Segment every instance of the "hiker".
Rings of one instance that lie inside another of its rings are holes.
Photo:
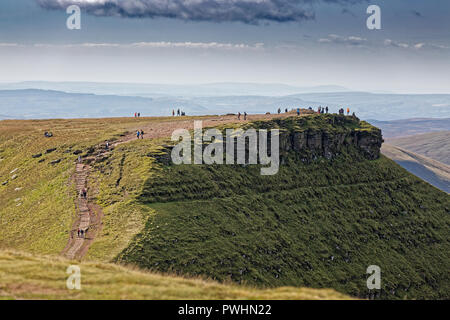
[[[248,113],[244,112],[244,120],[247,120],[247,114]]]
[[[135,111],[134,115],[135,119],[137,117],[137,113]]]
[[[281,108],[278,108],[278,114],[282,113],[281,112]]]
[[[349,115],[350,110],[348,106],[347,109],[347,115]]]
[[[140,133],[141,139],[144,139],[144,131],[141,129]]]
[[[82,229],[80,230],[81,238],[84,238],[84,231]]]
[[[178,109],[177,112],[177,116],[180,116],[180,109]]]
[[[77,232],[77,236],[80,237],[80,230],[78,227]]]
[[[81,155],[78,155],[78,163],[81,164],[82,162]]]
[[[105,147],[108,151],[110,145],[108,141],[105,141]]]
[[[299,117],[300,113],[300,108],[297,108],[297,114]]]
[[[138,130],[136,133],[137,139],[139,139],[140,135],[140,131]]]
[[[82,197],[85,199],[87,199],[87,192],[86,188],[83,188],[82,191]]]
[[[328,114],[329,110],[328,106],[327,105],[325,109],[327,114]]]
[[[238,119],[239,121],[241,117],[241,113],[239,112],[238,112]]]
[[[286,108],[285,111],[285,113],[288,113],[288,108]]]
[[[175,110],[173,108],[172,112],[172,116],[175,116]]]

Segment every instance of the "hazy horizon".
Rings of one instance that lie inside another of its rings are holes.
[[[300,0],[280,2],[271,0],[259,1],[227,1],[207,0],[174,2],[173,6],[159,6],[162,2],[143,0],[103,1],[95,0],[75,2],[81,5],[81,30],[70,30],[65,26],[68,15],[65,10],[72,1],[60,0],[2,0],[0,6],[0,82],[39,81],[78,81],[196,85],[208,83],[238,82],[245,83],[281,83],[303,87],[326,85],[342,86],[357,91],[375,92],[386,91],[401,93],[450,93],[450,21],[447,14],[450,10],[450,2],[410,0],[389,1],[379,0],[374,3],[381,7],[382,30],[369,30],[366,26],[368,2],[355,0]]]

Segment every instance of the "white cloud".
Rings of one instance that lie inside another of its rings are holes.
[[[17,43],[0,43],[0,47],[19,47],[24,46]]]
[[[258,50],[264,47],[264,43],[246,44],[240,43],[236,44],[232,43],[208,42],[168,42],[162,41],[160,42],[140,42],[124,44],[122,43],[90,43],[68,44],[52,44],[38,43],[33,45],[34,47],[57,48],[121,48],[125,49],[138,48],[173,48],[196,49],[202,49],[209,50],[207,49],[226,50]]]
[[[400,48],[409,48],[410,46],[409,44],[401,42],[398,42],[390,39],[386,39],[384,42],[384,43],[386,46],[390,46]]]
[[[327,38],[322,38],[318,39],[319,44],[320,43],[333,43],[346,45],[355,46],[362,46],[367,43],[367,39],[357,36],[347,36],[349,37],[342,36],[335,34],[329,34]]]

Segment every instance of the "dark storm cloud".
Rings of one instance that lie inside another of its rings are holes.
[[[98,16],[116,16],[132,18],[155,18],[160,17],[177,19],[189,21],[208,21],[215,22],[236,21],[251,24],[256,24],[262,21],[287,22],[293,22],[315,19],[314,5],[320,3],[340,4],[345,5],[358,3],[366,0],[35,0],[42,8],[65,10],[69,5],[76,4],[85,12]]]

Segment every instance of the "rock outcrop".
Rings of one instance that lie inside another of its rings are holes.
[[[258,121],[247,124],[241,129],[266,129],[270,132],[267,136],[267,147],[270,154],[271,144],[270,129],[279,129],[279,143],[280,157],[282,164],[286,158],[293,156],[304,163],[309,163],[321,159],[331,160],[343,154],[355,153],[365,159],[374,160],[380,158],[380,150],[383,140],[381,130],[355,117],[331,114],[313,115],[305,117],[293,117],[282,119],[276,119],[268,121]],[[160,151],[149,153],[148,157],[154,157],[157,161],[166,165],[171,163],[170,154],[173,146],[165,145]],[[249,142],[247,138],[245,146],[236,144],[238,139],[234,139],[235,161],[237,157],[237,153],[245,148],[246,160],[248,160]],[[224,155],[228,146],[226,142],[225,131],[223,129]],[[209,144],[203,143],[203,149]]]

